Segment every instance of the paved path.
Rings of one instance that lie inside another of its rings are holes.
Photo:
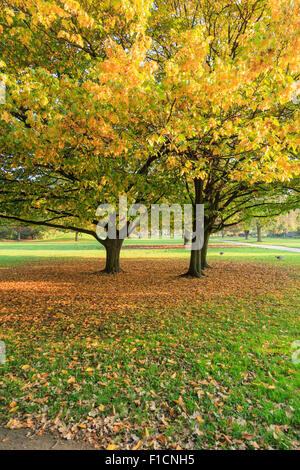
[[[87,443],[78,441],[72,441],[57,439],[52,434],[47,434],[40,436],[34,435],[28,430],[23,429],[13,430],[7,429],[0,427],[0,451],[3,450],[95,450],[95,448]]]
[[[222,242],[227,243],[235,244],[239,245],[243,245],[253,247],[257,247],[261,248],[277,250],[284,251],[292,252],[296,252],[300,253],[300,248],[296,248],[283,246],[272,245],[264,244],[257,244],[244,242],[234,241],[222,240]]]

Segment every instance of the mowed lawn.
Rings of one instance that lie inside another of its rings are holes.
[[[0,242],[0,268],[4,266],[15,265],[26,263],[41,262],[45,262],[45,258],[51,260],[60,258],[61,260],[81,258],[92,258],[99,259],[99,264],[102,265],[105,258],[105,248],[91,237],[85,236],[78,243],[69,239],[72,237],[64,235],[60,238],[53,240],[13,242]],[[275,256],[281,256],[280,265],[300,264],[300,253],[298,254],[293,252],[273,250],[255,247],[237,246],[232,245],[221,240],[212,238],[210,242],[211,246],[209,250],[209,258],[216,260],[226,259],[236,261],[243,261],[247,260],[257,262],[265,262],[279,264],[278,260]],[[125,240],[121,255],[122,259],[134,258],[163,259],[170,257],[180,259],[189,259],[189,251],[184,248],[182,240],[173,239],[167,240]],[[129,249],[132,245],[136,246],[141,245],[153,245],[154,249],[147,248]],[[161,245],[169,246],[169,249],[155,249],[156,245]],[[291,246],[298,248],[298,239],[293,239]],[[182,248],[175,248],[172,245],[178,246],[182,244]],[[239,241],[245,242],[241,238]]]
[[[95,241],[83,240],[77,243],[48,241],[12,243],[0,243],[0,339],[6,343],[7,360],[0,368],[0,424],[13,429],[23,427],[42,433],[50,431],[66,439],[86,439],[100,449],[232,449],[294,449],[299,447],[299,368],[293,344],[299,338],[299,286],[300,254],[251,247],[215,246],[209,250],[209,261],[213,268],[201,279],[186,279],[178,276],[187,268],[188,252],[182,248],[158,249],[141,249],[125,248],[122,252],[124,273],[116,276],[94,274],[104,266],[104,250]]]

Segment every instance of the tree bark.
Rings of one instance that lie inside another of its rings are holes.
[[[202,269],[211,269],[211,267],[207,262],[207,255],[208,245],[209,241],[210,233],[209,231],[205,231],[204,234],[204,241],[203,246],[201,250],[201,263]]]
[[[75,242],[79,242],[78,241],[79,232],[75,232]]]
[[[245,239],[248,240],[249,234],[249,230],[244,230]]]
[[[258,221],[256,225],[257,227],[257,241],[260,242],[262,241],[262,236],[261,225],[259,221]]]
[[[203,275],[201,267],[201,250],[191,250],[190,255],[190,261],[189,268],[186,274],[182,275],[185,277],[192,277],[199,278]],[[194,234],[196,231],[196,204],[201,204],[203,201],[202,192],[203,184],[202,180],[197,178],[194,180],[195,196],[195,204],[193,204],[193,228]],[[193,243],[193,240],[190,242]]]
[[[201,264],[201,250],[191,250],[190,260],[189,269],[187,273],[183,276],[189,277],[193,277],[200,278],[203,274],[202,275]]]
[[[123,271],[120,266],[120,253],[122,245],[124,240],[122,239],[106,239],[104,244],[106,251],[106,264],[105,268],[102,272],[109,274],[114,274],[119,273]]]

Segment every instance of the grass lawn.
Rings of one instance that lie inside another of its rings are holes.
[[[281,252],[283,260],[277,260],[278,252],[259,248],[237,247],[219,248],[211,248],[209,260],[213,267],[205,278],[192,280],[176,277],[186,269],[189,254],[183,249],[159,250],[143,250],[124,249],[122,256],[125,273],[115,277],[92,274],[103,266],[104,250],[92,241],[85,240],[78,243],[29,242],[0,244],[0,340],[6,341],[7,361],[0,368],[0,424],[13,428],[27,427],[41,433],[51,431],[65,438],[87,439],[101,449],[158,449],[162,448],[203,449],[294,449],[300,446],[297,431],[299,424],[299,366],[292,362],[292,343],[299,338],[299,296],[298,291],[300,254]]]
[[[183,239],[178,238],[164,239],[126,239],[123,245],[152,244],[154,245],[159,244],[183,244]],[[261,244],[268,244],[291,247],[300,248],[300,237],[287,238],[267,237],[263,237]],[[39,240],[39,243],[60,242],[73,242],[75,238],[75,233],[54,231],[50,231],[45,239]],[[224,238],[212,236],[209,243],[222,243],[225,241],[235,241],[251,243],[259,243],[256,237],[251,237],[247,240],[243,237],[224,237]],[[85,241],[89,242],[94,241],[92,237],[86,234],[79,234],[79,241],[81,242]]]
[[[45,262],[46,257],[50,261],[54,258],[58,260],[85,258],[94,258],[102,260],[105,258],[105,250],[101,244],[89,237],[88,239],[75,242],[65,240],[61,243],[57,241],[37,241],[15,242],[0,242],[0,267],[34,262],[36,263]],[[234,246],[229,244],[224,246],[219,239],[220,247],[214,245],[218,242],[213,239],[211,241],[213,247],[209,249],[209,259],[224,259],[236,261],[250,261],[265,262],[284,265],[295,264],[300,264],[300,254],[286,251],[279,252],[276,250],[272,250],[255,247],[250,248]],[[147,244],[146,240],[125,240],[122,252],[122,259],[135,258],[147,258],[164,259],[169,257],[188,260],[189,256],[189,252],[184,247],[180,248],[164,249],[132,249],[128,248],[130,245]],[[148,240],[149,244],[157,245],[174,244],[173,240]],[[275,256],[282,256],[284,259],[278,260]],[[181,244],[176,241],[176,245]],[[222,251],[223,255],[219,255]]]

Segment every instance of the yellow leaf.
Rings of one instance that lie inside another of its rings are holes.
[[[107,450],[116,450],[117,448],[118,447],[114,444],[109,444],[106,449]]]
[[[137,450],[141,447],[142,443],[142,440],[141,440],[131,449],[133,450]]]

